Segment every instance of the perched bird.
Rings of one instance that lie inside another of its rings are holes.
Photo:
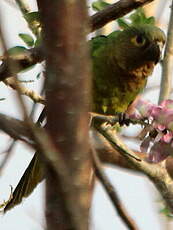
[[[91,40],[93,75],[93,105],[92,110],[99,113],[112,114],[112,116],[116,112],[125,112],[130,104],[133,102],[136,97],[144,88],[146,84],[148,76],[152,74],[154,67],[158,62],[160,58],[161,50],[165,42],[165,35],[159,28],[152,25],[145,24],[127,28],[123,31],[118,31],[112,35],[97,37]]]
[[[166,40],[165,35],[159,28],[148,24],[142,24],[144,25],[130,26],[122,31],[118,31],[106,36],[98,36],[89,41],[91,48],[91,54],[93,74],[92,95],[92,111],[99,113],[113,115],[117,112],[125,112],[136,97],[144,88],[146,84],[148,75],[151,75],[155,65],[159,62],[161,51]],[[29,165],[16,188],[13,194],[13,197],[5,208],[5,212],[22,201],[22,197],[27,197],[44,177],[44,171],[41,163],[39,160],[39,154],[35,154]]]

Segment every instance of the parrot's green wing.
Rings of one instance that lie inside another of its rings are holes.
[[[24,197],[28,197],[32,192],[33,190],[37,185],[39,183],[44,179],[44,168],[39,158],[39,154],[37,153],[35,153],[35,154],[26,170],[25,171],[14,192],[12,195],[12,199],[8,202],[4,210],[4,212],[8,211],[9,210],[15,206],[21,203],[21,202]]]

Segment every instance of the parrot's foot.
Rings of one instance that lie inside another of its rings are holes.
[[[121,113],[117,113],[119,120],[119,125],[122,126],[124,125],[129,126],[130,122],[130,120],[128,114],[120,112]]]

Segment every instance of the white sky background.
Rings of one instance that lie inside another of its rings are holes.
[[[110,167],[106,169],[107,174],[117,190],[124,203],[128,209],[130,215],[134,218],[138,225],[140,230],[166,230],[165,225],[165,218],[159,214],[159,196],[152,184],[142,176],[132,174],[127,171],[119,170]],[[17,229],[32,230],[41,230],[45,229],[44,212],[44,183],[41,183],[28,198],[23,201],[22,204],[11,210],[5,215],[0,215],[0,229],[5,230]],[[31,151],[25,145],[17,144],[9,161],[5,168],[1,173],[0,182],[0,203],[9,196],[10,190],[9,185],[16,186],[19,180],[33,155]],[[126,228],[121,222],[105,193],[100,185],[97,185],[93,201],[91,228],[93,230],[116,230],[126,230]],[[17,45],[25,45],[18,36],[19,33],[30,33],[18,9],[13,7],[1,0],[0,3],[0,18],[4,27],[4,34],[9,47]],[[0,113],[4,113],[22,119],[18,103],[15,100],[15,92],[7,87],[2,83],[0,83],[0,98],[6,97],[6,101],[0,101]],[[35,80],[35,83],[28,83],[27,86],[36,90],[40,90],[40,81],[36,80],[36,76],[39,71],[40,67],[39,64],[35,69],[21,75],[30,80]],[[159,65],[156,69],[153,77],[149,78],[149,86],[154,84],[159,86],[160,80],[159,75],[160,77]],[[6,143],[11,141],[9,137],[0,132],[0,153],[7,148]],[[146,98],[152,100],[157,104],[158,92],[154,91],[145,96]],[[35,0],[28,0],[29,3],[33,10],[36,10]],[[163,21],[166,25],[168,20],[168,6],[165,15],[164,13]],[[31,106],[32,104],[30,100],[26,99],[27,106]],[[5,154],[0,154],[0,160],[2,160]],[[128,129],[130,134],[133,129]],[[172,1],[167,1],[169,5]],[[12,0],[8,2],[13,2]]]

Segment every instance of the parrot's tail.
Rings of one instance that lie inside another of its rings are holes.
[[[4,209],[4,213],[5,212],[9,210],[15,206],[21,203],[23,198],[29,196],[37,185],[39,183],[44,179],[44,168],[42,164],[39,159],[39,154],[37,153],[35,153],[29,165],[25,171],[17,186],[14,191],[12,195],[12,197],[7,204]]]

